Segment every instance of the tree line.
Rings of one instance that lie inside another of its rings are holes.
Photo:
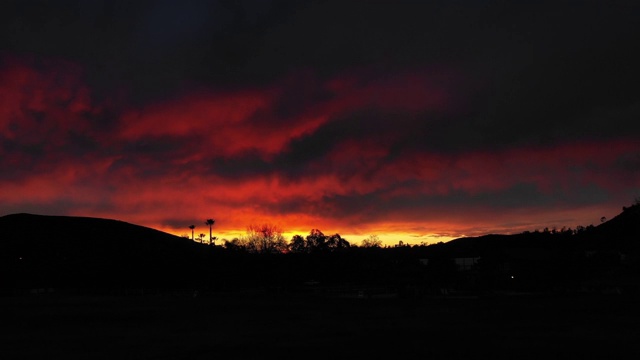
[[[279,226],[268,223],[248,225],[245,236],[224,241],[223,247],[231,250],[244,251],[249,253],[266,254],[307,253],[328,253],[344,251],[352,247],[358,247],[358,245],[352,244],[337,233],[330,235],[326,235],[318,229],[312,229],[306,237],[299,235],[294,235],[290,241],[286,240],[283,235],[283,231]],[[210,228],[209,240],[207,243],[205,239],[206,234],[202,233],[197,237],[195,235],[195,225],[190,225],[189,228],[192,232],[190,240],[210,245],[215,245],[215,241],[219,238],[212,236],[212,227],[216,221],[212,219],[208,219],[204,222]],[[377,235],[371,235],[361,241],[360,247],[382,247],[382,242]],[[183,235],[184,238],[190,238],[186,235]]]
[[[244,251],[251,253],[266,254],[279,254],[294,253],[307,254],[344,252],[353,247],[358,245],[352,244],[337,233],[329,235],[324,234],[320,229],[312,229],[307,236],[295,235],[287,242],[283,235],[282,229],[276,225],[265,223],[263,224],[248,226],[246,235],[229,241],[225,241],[224,247],[228,249]],[[382,243],[375,234],[362,241],[362,247],[381,247]]]

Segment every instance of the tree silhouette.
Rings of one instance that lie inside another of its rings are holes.
[[[312,229],[306,237],[306,243],[308,248],[310,252],[316,252],[325,250],[326,244],[327,236],[322,233],[319,229]]]
[[[350,243],[346,240],[336,233],[336,234],[329,236],[326,243],[327,243],[329,250],[333,252],[336,251],[342,251],[350,248]]]
[[[266,223],[259,225],[254,224],[247,227],[247,236],[242,241],[247,250],[252,253],[273,254],[284,253],[288,248],[287,243],[282,234],[283,231],[276,225]]]
[[[194,233],[195,225],[190,225],[189,227],[192,231],[192,241],[196,240],[194,238]]]
[[[209,243],[210,245],[214,244],[214,239],[212,236],[212,227],[215,222],[215,220],[213,219],[207,219],[205,223],[205,224],[209,226],[210,230],[210,236]]]
[[[361,245],[361,247],[370,248],[374,248],[372,247],[378,248],[382,247],[382,242],[377,235],[373,234],[368,237],[362,240]]]
[[[305,239],[299,235],[294,235],[289,244],[289,250],[294,253],[309,253],[328,252],[343,251],[351,247],[350,243],[344,239],[337,233],[332,235],[328,236],[318,229],[312,229]]]
[[[307,253],[310,249],[307,247],[305,239],[302,236],[298,235],[294,235],[289,244],[289,249],[294,253]]]

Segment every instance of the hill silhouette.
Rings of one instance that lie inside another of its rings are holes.
[[[86,217],[36,215],[32,214],[14,214],[0,217],[0,259],[4,274],[1,285],[6,288],[42,287],[127,288],[142,286],[159,286],[188,287],[206,273],[201,267],[204,254],[201,249],[204,245],[157,230],[116,220]]]
[[[548,290],[554,288],[571,289],[596,287],[604,291],[605,288],[625,289],[635,292],[640,290],[636,284],[640,277],[640,202],[628,207],[623,207],[623,212],[611,219],[596,226],[591,225],[574,229],[535,231],[509,235],[491,234],[477,237],[459,238],[439,245],[439,250],[432,252],[441,258],[475,258],[478,262],[476,269],[485,280],[490,279],[491,285],[484,283],[483,286],[497,286],[522,290]]]
[[[511,235],[497,234],[456,239],[448,242],[424,246],[403,246],[387,248],[354,248],[342,254],[305,254],[259,255],[196,243],[190,240],[153,229],[116,220],[84,217],[14,214],[0,217],[0,289],[71,288],[117,291],[145,288],[166,289],[239,289],[249,287],[296,288],[308,282],[334,286],[358,285],[390,289],[399,293],[425,293],[447,288],[478,292],[495,290],[544,291],[615,288],[637,293],[640,276],[640,204],[636,203],[615,217],[601,224],[572,230],[525,232]],[[460,267],[465,261],[469,268]]]
[[[118,358],[174,358],[195,357],[252,358],[270,356],[325,358],[339,353],[361,357],[420,357],[455,358],[486,356],[494,358],[543,358],[553,353],[563,357],[621,357],[638,353],[638,297],[591,293],[587,296],[558,296],[557,289],[565,291],[582,285],[602,290],[615,287],[630,295],[640,285],[637,262],[640,206],[635,205],[607,222],[575,232],[532,232],[510,235],[493,234],[425,246],[402,246],[387,248],[355,248],[347,253],[318,254],[252,255],[204,245],[148,228],[114,220],[90,218],[17,214],[0,217],[0,289],[16,290],[19,296],[0,296],[0,329],[4,335],[3,354],[11,358],[41,358],[45,357],[90,358],[98,356]],[[291,292],[247,292],[245,286],[298,284],[313,283],[310,296],[290,296]],[[186,297],[182,291],[175,296],[146,296],[152,288],[191,290]],[[190,296],[194,289],[202,289],[207,283],[216,291],[224,287],[241,291],[216,292],[210,296]],[[478,258],[477,266],[465,271],[456,270],[456,258]],[[377,297],[368,291],[393,285],[398,292],[398,297]],[[55,287],[54,296],[30,296],[30,288]],[[335,297],[346,289],[358,289],[356,297]],[[82,294],[69,296],[58,288],[81,289]],[[145,288],[144,296],[129,296],[128,290]],[[439,292],[443,289],[458,291],[450,295]],[[101,296],[105,293],[124,296]]]
[[[613,218],[598,225],[581,226],[576,229],[569,229],[537,231],[514,234],[490,234],[474,237],[457,238],[446,243],[440,244],[440,251],[453,256],[488,256],[507,251],[513,252],[531,250],[531,256],[538,256],[541,252],[592,251],[599,251],[618,252],[631,256],[637,256],[640,249],[640,204],[636,204],[630,207],[623,207],[624,211]]]

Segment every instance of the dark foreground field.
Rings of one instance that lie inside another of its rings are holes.
[[[536,359],[640,358],[640,307],[636,300],[620,296],[495,296],[470,299],[348,299],[326,298],[309,295],[237,294],[187,295],[78,296],[47,294],[0,298],[0,359],[262,359],[268,357],[304,359],[339,358],[363,359],[383,358],[387,359],[422,358],[471,359],[475,358]]]

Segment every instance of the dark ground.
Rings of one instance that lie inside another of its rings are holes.
[[[619,295],[546,296],[496,296],[461,299],[388,299],[328,298],[309,295],[240,293],[230,294],[207,294],[194,297],[188,294],[108,296],[45,294],[0,297],[0,359],[262,359],[269,357],[304,359],[349,358],[429,358],[463,359],[479,358],[538,359],[640,358],[640,300]]]

